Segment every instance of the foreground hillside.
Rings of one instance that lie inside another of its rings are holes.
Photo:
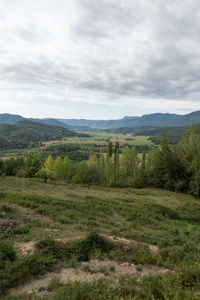
[[[190,196],[157,189],[138,189],[126,188],[122,189],[101,187],[86,187],[69,184],[50,183],[46,184],[34,179],[14,178],[1,177],[0,182],[0,231],[1,235],[0,252],[0,294],[5,299],[111,299],[199,299],[200,273],[199,259],[200,255],[200,201]]]
[[[12,124],[0,124],[0,150],[9,149],[18,149],[27,147],[31,144],[32,146],[35,143],[42,142],[50,140],[61,140],[66,137],[73,137],[88,136],[88,135],[75,132],[68,129],[62,127],[44,124],[35,121],[25,120],[21,120],[16,123]]]

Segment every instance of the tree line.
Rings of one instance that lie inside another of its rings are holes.
[[[38,177],[43,179],[46,183],[49,180],[58,180],[72,183],[92,185],[104,185],[120,187],[130,186],[139,188],[146,187],[155,187],[162,188],[178,192],[187,192],[200,197],[200,136],[195,125],[191,125],[184,133],[181,140],[176,147],[169,146],[166,139],[166,130],[163,131],[159,147],[153,150],[147,155],[145,153],[138,155],[135,147],[124,146],[120,154],[118,142],[113,145],[110,141],[107,148],[107,153],[100,152],[100,153],[91,152],[88,159],[77,162],[73,162],[66,155],[63,159],[58,155],[54,160],[50,154],[45,161],[42,161],[40,154],[28,152],[25,157],[13,158],[4,160],[0,160],[0,166],[1,174],[9,176]]]

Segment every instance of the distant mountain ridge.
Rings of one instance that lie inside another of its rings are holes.
[[[63,127],[63,128],[67,128],[73,130],[86,131],[93,130],[114,129],[126,127],[141,127],[145,126],[160,127],[177,127],[188,126],[194,123],[200,123],[200,110],[184,115],[173,114],[167,113],[159,113],[147,114],[139,117],[137,116],[126,116],[122,119],[110,120],[104,120],[76,119],[55,119],[57,118],[29,119],[38,122],[45,124]],[[0,123],[12,124],[20,120],[26,119],[21,116],[17,115],[4,114],[0,114]]]
[[[200,123],[200,111],[196,111],[189,114],[183,115],[174,114],[166,113],[156,113],[140,116],[142,117],[128,116],[123,117],[125,118],[114,120],[98,120],[76,119],[58,119],[67,125],[76,126],[87,126],[94,129],[113,129],[127,127],[139,127],[143,126],[164,127],[175,127],[188,126],[194,123]]]

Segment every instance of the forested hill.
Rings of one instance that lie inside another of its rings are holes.
[[[6,113],[2,114],[0,114],[0,124],[9,124],[16,123],[16,122],[21,120],[24,119],[23,117],[19,115],[15,115]]]
[[[18,149],[27,147],[31,144],[33,146],[39,142],[51,140],[59,140],[65,137],[77,136],[78,137],[88,136],[88,135],[80,133],[75,132],[65,128],[56,126],[43,124],[38,122],[24,119],[13,124],[0,124],[0,150],[9,149]]]

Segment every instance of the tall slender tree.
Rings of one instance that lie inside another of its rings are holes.
[[[99,163],[99,178],[100,184],[102,184],[104,180],[105,167],[105,163],[102,149],[100,150]]]
[[[115,143],[114,158],[115,174],[115,182],[118,182],[119,174],[119,143],[117,142]]]

